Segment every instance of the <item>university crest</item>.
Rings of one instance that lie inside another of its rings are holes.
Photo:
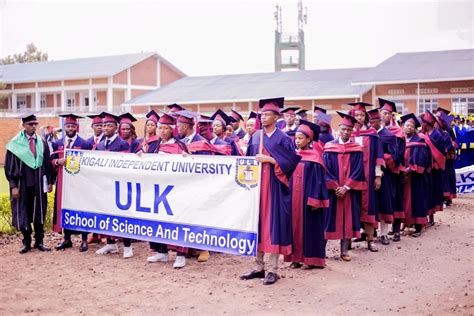
[[[260,170],[259,163],[253,158],[238,158],[236,165],[236,176],[235,180],[238,185],[248,190],[257,187],[259,182],[260,176]]]
[[[67,150],[65,153],[65,162],[64,167],[66,172],[72,175],[79,173],[80,169],[80,162],[83,154],[84,153],[79,151],[73,150]]]

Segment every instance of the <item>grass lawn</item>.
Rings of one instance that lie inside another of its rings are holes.
[[[9,193],[9,186],[5,176],[4,169],[3,167],[0,167],[0,194],[5,193]]]

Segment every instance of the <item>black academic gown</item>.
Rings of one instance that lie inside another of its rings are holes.
[[[50,153],[48,144],[42,140],[37,136],[38,141],[43,141],[44,148],[43,157],[43,162],[40,168],[34,169],[30,168],[11,152],[7,150],[5,161],[5,174],[10,186],[10,197],[12,187],[18,187],[21,198],[15,199],[11,197],[12,221],[12,225],[18,230],[26,230],[30,229],[30,224],[42,225],[46,222],[47,204],[47,188],[45,184],[53,185],[54,179],[54,174],[50,158]],[[34,197],[28,195],[33,191],[34,187]],[[30,204],[31,210],[26,206]],[[29,197],[32,202],[28,203]]]

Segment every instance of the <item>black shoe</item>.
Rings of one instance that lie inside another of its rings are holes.
[[[23,245],[23,246],[19,251],[20,254],[24,254],[30,251],[31,250],[31,246],[29,245]]]
[[[394,233],[394,235],[392,239],[393,242],[399,242],[400,240],[400,233]]]
[[[421,232],[416,232],[418,231],[414,232],[411,236],[417,238],[415,237],[420,237],[421,236]]]
[[[366,241],[367,237],[366,233],[361,233],[361,237],[359,238],[353,239],[352,242],[359,242]]]
[[[389,240],[387,236],[382,236],[381,235],[380,240],[383,245],[388,245],[390,244]]]
[[[88,245],[87,241],[82,241],[82,242],[79,249],[80,252],[86,252],[88,249]]]
[[[248,280],[256,278],[265,278],[265,270],[259,271],[252,270],[251,272],[241,275],[240,278],[242,280]]]
[[[304,265],[298,262],[292,262],[289,267],[289,268],[294,269],[300,268]]]
[[[51,249],[42,243],[35,243],[34,248],[38,249],[38,250],[43,252],[47,251],[51,251]]]
[[[373,241],[368,241],[368,250],[372,252],[378,252],[379,250],[373,245]]]
[[[64,240],[63,242],[57,245],[55,249],[58,250],[63,250],[68,248],[72,248],[72,241],[70,240]]]
[[[263,284],[266,285],[270,285],[275,283],[278,279],[278,275],[276,273],[268,272],[265,277],[263,281]]]

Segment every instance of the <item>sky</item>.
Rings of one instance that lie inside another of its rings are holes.
[[[192,76],[262,72],[274,72],[275,4],[282,6],[283,33],[297,33],[297,0],[276,1],[262,0],[221,0],[193,1],[189,0],[127,1],[120,0],[42,1],[0,0],[0,56],[23,52],[27,44],[32,42],[41,50],[48,53],[50,60],[56,60],[151,51],[156,51],[185,73]],[[304,0],[303,5],[308,10],[307,23],[304,27],[306,47],[306,69],[319,69],[365,67],[372,67],[398,52],[404,52],[474,48],[474,1],[416,1]]]

